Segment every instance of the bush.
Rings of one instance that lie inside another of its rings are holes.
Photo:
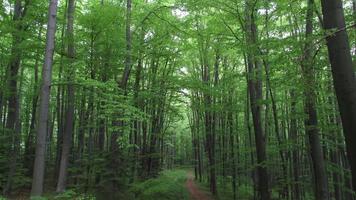
[[[134,193],[135,199],[140,200],[154,200],[158,199],[173,200],[179,199],[184,200],[184,199],[189,200],[189,195],[185,187],[186,175],[186,171],[182,170],[175,170],[173,171],[166,171],[162,172],[158,178],[154,179],[150,179],[144,182],[140,183],[134,184],[130,192]]]
[[[243,184],[238,187],[238,192],[239,198],[244,199],[252,199],[254,194],[253,187],[250,185]]]
[[[94,200],[96,199],[95,196],[94,196],[90,194],[84,194],[78,193],[74,190],[68,190],[54,197],[54,199],[59,200],[67,200],[71,199],[78,200]]]
[[[47,198],[46,197],[38,196],[33,196],[29,199],[34,200],[47,200]],[[1,199],[0,198],[0,200],[1,200]]]

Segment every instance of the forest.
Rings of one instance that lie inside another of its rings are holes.
[[[11,199],[45,200],[49,199],[128,200],[356,200],[356,0],[0,0],[0,200]]]

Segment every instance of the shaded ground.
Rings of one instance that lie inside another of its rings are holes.
[[[187,180],[185,185],[190,194],[192,200],[213,200],[213,199],[210,195],[203,191],[198,187],[194,181],[194,177],[192,173],[193,172],[188,172],[187,177],[188,175]]]
[[[45,194],[42,200],[59,199],[63,200],[66,199],[89,199],[106,200],[110,199],[141,200],[181,200],[215,200],[212,196],[204,187],[200,187],[194,180],[194,174],[187,168],[182,169],[168,170],[161,172],[159,177],[134,183],[127,190],[119,191],[117,194],[111,195],[106,191],[95,192],[86,194],[84,191],[69,190],[65,193],[59,195],[53,192],[55,190],[52,188]],[[9,200],[25,200],[29,199],[30,190],[21,190],[8,197]],[[1,195],[0,196],[0,200],[2,200]]]

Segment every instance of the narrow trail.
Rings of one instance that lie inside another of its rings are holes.
[[[210,195],[203,191],[198,187],[194,181],[194,177],[192,173],[193,172],[188,172],[187,176],[187,180],[185,185],[188,190],[190,194],[191,200],[213,200],[213,199]]]

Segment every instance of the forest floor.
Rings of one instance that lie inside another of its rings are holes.
[[[213,200],[213,199],[210,194],[209,194],[205,191],[204,191],[200,188],[197,185],[194,181],[194,177],[192,172],[190,171],[188,171],[187,174],[187,180],[185,184],[186,187],[190,194],[192,200]]]
[[[117,194],[117,199],[138,200],[154,200],[158,199],[163,200],[215,200],[204,184],[196,182],[193,173],[190,169],[184,168],[182,169],[175,169],[162,171],[159,177],[140,182],[134,183],[131,188],[121,194],[122,193]],[[70,189],[62,194],[58,194],[51,192],[46,193],[43,197],[37,199],[45,200],[58,199],[62,200],[77,199],[108,199],[108,193],[103,194],[101,193],[83,193],[83,191],[77,191],[74,189]],[[17,193],[12,196],[8,196],[7,199],[12,200],[16,200],[29,199],[29,190],[15,192]],[[6,199],[0,195],[0,200]],[[50,191],[54,190],[52,187]]]

